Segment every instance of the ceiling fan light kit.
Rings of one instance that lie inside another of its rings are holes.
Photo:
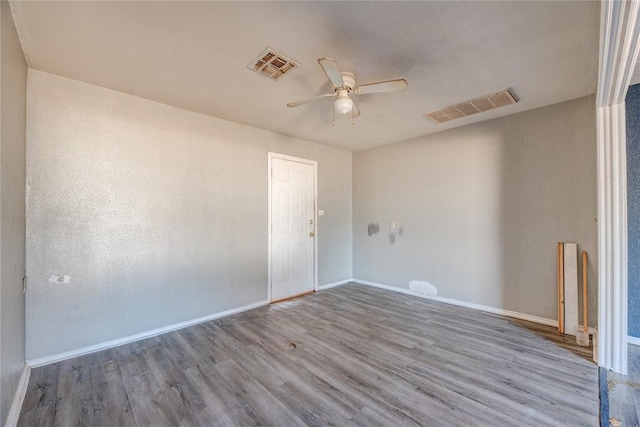
[[[286,106],[294,107],[322,100],[327,98],[338,97],[334,102],[333,108],[335,113],[346,115],[352,119],[359,116],[360,112],[352,97],[352,94],[368,94],[399,91],[406,89],[408,83],[403,79],[377,82],[356,86],[354,74],[340,71],[335,60],[327,58],[321,58],[317,61],[334,87],[334,92],[290,103]]]
[[[334,111],[339,114],[346,114],[353,110],[354,102],[349,96],[347,90],[340,90],[338,94],[338,99],[334,103]]]

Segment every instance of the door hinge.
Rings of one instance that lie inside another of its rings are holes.
[[[27,278],[26,274],[23,278],[23,294],[26,294],[27,288]]]

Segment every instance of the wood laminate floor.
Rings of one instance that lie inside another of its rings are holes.
[[[596,365],[589,360],[590,350],[577,348],[572,337],[558,336],[552,328],[360,285],[350,284],[100,352],[33,369],[19,422],[19,426],[85,426],[120,425],[124,426],[229,425],[301,426],[305,425],[356,426],[596,426],[598,422],[598,375]]]

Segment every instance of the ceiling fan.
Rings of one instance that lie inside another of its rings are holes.
[[[354,75],[348,72],[341,72],[335,60],[327,58],[319,58],[318,62],[334,87],[334,92],[286,104],[289,107],[295,107],[329,98],[338,97],[334,102],[334,111],[339,114],[344,114],[353,119],[360,115],[360,111],[350,95],[355,94],[368,94],[399,91],[406,89],[408,85],[406,79],[400,79],[370,83],[356,86]]]

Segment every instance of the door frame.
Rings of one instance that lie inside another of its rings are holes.
[[[634,68],[640,55],[640,4],[636,2],[624,2],[606,0],[601,2],[598,78],[596,101],[598,212],[597,226],[598,230],[598,344],[597,363],[602,367],[626,375],[628,368],[628,246],[627,202],[626,117],[625,100]]]
[[[318,285],[318,233],[317,210],[318,181],[317,166],[317,161],[310,160],[286,155],[272,152],[267,152],[268,166],[267,170],[268,180],[268,222],[267,226],[268,244],[268,265],[267,298],[268,302],[272,302],[272,234],[271,232],[272,226],[272,167],[273,159],[277,159],[305,164],[313,166],[314,170],[313,214],[314,226],[315,232],[313,250],[313,264],[314,268],[313,277],[313,285],[314,291],[317,291]]]

